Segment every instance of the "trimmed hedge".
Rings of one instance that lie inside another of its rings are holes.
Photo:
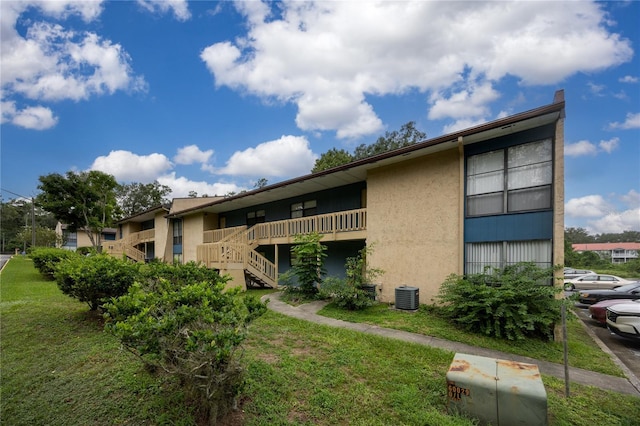
[[[116,297],[125,294],[129,288],[140,276],[140,268],[138,264],[104,254],[89,256],[79,256],[62,261],[57,266],[55,273],[55,278],[58,286],[64,294],[68,295],[88,304],[91,310],[96,310],[107,300],[112,297]]]
[[[42,275],[53,281],[56,268],[59,263],[64,260],[80,258],[80,256],[75,252],[59,248],[50,248],[43,247],[39,248],[34,248],[29,255],[33,259],[34,265]]]

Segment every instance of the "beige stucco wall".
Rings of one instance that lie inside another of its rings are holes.
[[[204,222],[203,217],[203,213],[192,214],[194,215],[183,216],[183,262],[186,263],[192,261],[197,261],[197,246],[203,243]]]
[[[171,248],[167,248],[168,244],[173,242],[169,234],[169,220],[165,218],[166,212],[162,211],[155,215],[154,220],[154,251],[155,257],[166,262],[171,262],[172,258],[166,258],[167,249],[171,252]]]
[[[451,273],[462,273],[462,227],[459,222],[462,217],[460,198],[462,194],[458,148],[404,163],[398,166],[389,166],[371,171],[367,178],[367,245],[374,244],[373,254],[370,258],[371,266],[386,271],[377,281],[381,288],[380,299],[385,302],[393,302],[395,298],[395,288],[402,285],[418,287],[420,303],[431,303],[444,279]]]
[[[560,265],[564,266],[564,118],[560,118],[556,124],[554,170],[554,213],[553,236],[554,240],[553,251],[553,265]],[[556,283],[563,286],[563,272],[559,269],[556,273]]]

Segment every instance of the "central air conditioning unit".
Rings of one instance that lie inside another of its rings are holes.
[[[395,305],[396,309],[407,310],[417,310],[419,306],[419,290],[417,287],[405,286],[400,286],[395,289]]]

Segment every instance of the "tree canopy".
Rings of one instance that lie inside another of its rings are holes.
[[[159,184],[156,180],[155,182],[146,184],[135,182],[127,184],[121,184],[116,190],[116,198],[121,210],[122,217],[132,216],[158,206],[169,203],[168,195],[172,192],[169,186]]]
[[[379,137],[373,144],[362,144],[356,147],[353,154],[351,154],[343,149],[333,148],[321,155],[319,159],[315,162],[312,172],[317,172],[352,162],[358,160],[370,157],[417,143],[426,138],[426,133],[417,130],[413,121],[409,121],[401,126],[399,130],[387,131],[384,135]]]
[[[113,176],[97,171],[75,173],[70,171],[63,175],[55,173],[39,177],[40,183],[38,187],[42,192],[38,195],[37,200],[44,210],[50,212],[61,222],[67,225],[70,231],[82,230],[87,234],[93,246],[97,248],[101,245],[101,235],[104,228],[112,226],[114,219],[119,212],[116,197],[116,191],[118,184]]]

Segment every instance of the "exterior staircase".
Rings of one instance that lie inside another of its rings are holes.
[[[210,268],[218,269],[222,272],[240,269],[244,271],[245,282],[248,286],[277,287],[277,266],[255,250],[261,245],[284,244],[293,244],[297,235],[316,232],[322,235],[324,241],[335,241],[361,239],[366,239],[366,209],[359,209],[272,222],[260,223],[248,228],[244,226],[205,231],[203,237],[203,244],[197,247],[197,260]]]
[[[140,263],[144,263],[146,258],[145,252],[137,248],[138,245],[147,242],[154,241],[155,235],[155,229],[150,229],[130,234],[125,238],[115,241],[109,241],[102,244],[103,252],[107,253],[113,256],[125,256],[130,259]]]
[[[238,227],[206,232],[204,238],[205,244],[198,246],[197,251],[197,259],[208,267],[217,269],[221,271],[243,269],[245,276],[245,282],[249,285],[256,285],[262,287],[273,287],[277,286],[276,265],[254,250],[258,245],[256,241],[249,242],[247,226]]]

